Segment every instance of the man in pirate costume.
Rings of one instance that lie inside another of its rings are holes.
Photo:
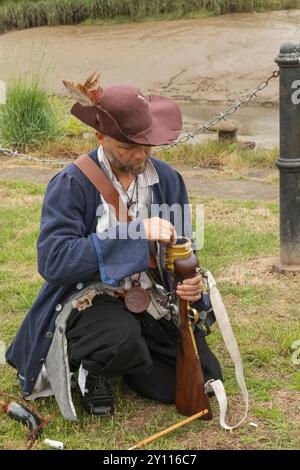
[[[45,281],[37,298],[24,320],[7,352],[7,362],[16,368],[23,396],[28,399],[54,394],[63,415],[68,419],[77,419],[71,395],[71,376],[76,374],[80,389],[82,407],[89,413],[96,415],[111,415],[114,409],[111,378],[122,376],[126,384],[141,395],[165,403],[175,403],[177,326],[167,307],[156,300],[171,289],[169,273],[164,269],[163,256],[165,243],[174,243],[179,236],[193,237],[189,215],[177,217],[171,211],[168,217],[151,209],[161,206],[184,208],[188,203],[188,197],[182,177],[175,169],[152,155],[152,147],[169,144],[176,140],[182,128],[181,112],[175,102],[163,96],[144,96],[141,91],[131,86],[117,85],[101,89],[94,74],[83,85],[63,82],[77,102],[70,112],[96,131],[99,147],[67,166],[50,180],[44,199],[41,220],[41,228],[37,243],[38,269]],[[219,363],[209,348],[202,330],[195,328],[195,336],[205,380],[222,378]],[[176,295],[190,301],[198,311],[209,311],[210,305],[203,299],[201,278],[197,275],[177,286]],[[213,311],[207,317],[207,324],[214,322]],[[119,206],[114,205],[113,197],[118,194]],[[117,207],[124,209],[122,217]]]

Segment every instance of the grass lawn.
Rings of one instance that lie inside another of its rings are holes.
[[[300,338],[300,276],[272,274],[268,268],[276,258],[279,250],[278,229],[278,207],[275,203],[227,201],[212,199],[192,201],[205,204],[205,244],[199,255],[201,263],[212,271],[219,283],[219,287],[228,310],[244,362],[246,382],[250,393],[250,413],[245,425],[231,433],[226,432],[219,427],[216,400],[211,401],[214,417],[210,422],[197,421],[148,445],[147,449],[294,449],[300,447],[300,429],[299,425],[300,403],[300,366],[292,363],[292,343]],[[43,281],[36,270],[36,250],[35,245],[39,230],[41,206],[45,185],[0,181],[0,188],[0,282],[0,340],[9,344],[25,314],[34,301]],[[38,400],[35,404],[42,415],[53,414],[53,419],[44,431],[44,437],[63,441],[67,449],[126,449],[138,441],[181,420],[173,405],[165,406],[139,397],[116,379],[115,384],[116,412],[114,417],[101,419],[83,415],[75,398],[80,419],[76,422],[67,422],[60,415],[54,399]],[[240,396],[237,391],[233,367],[224,348],[216,325],[208,340],[221,362],[229,396],[230,414],[235,423],[243,411]],[[25,431],[21,424],[12,420],[6,414],[0,414],[0,449],[22,449],[25,445]],[[18,386],[14,370],[6,365],[0,365],[0,391],[18,395]],[[45,448],[42,440],[35,445],[36,450]],[[252,420],[258,427],[250,426]]]

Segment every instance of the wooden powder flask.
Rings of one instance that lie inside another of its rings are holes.
[[[204,379],[197,348],[190,320],[188,316],[189,308],[189,302],[179,298],[179,311],[180,319],[179,326],[180,342],[177,350],[176,367],[176,396],[175,401],[178,412],[185,416],[191,416],[207,408],[208,413],[203,415],[201,419],[206,420],[212,419],[212,413],[208,397],[204,390]],[[193,252],[191,246],[191,241],[187,238],[183,237],[177,239],[176,244],[166,246],[164,261],[165,269],[174,274],[175,284],[196,275],[196,267],[198,267],[198,258]]]

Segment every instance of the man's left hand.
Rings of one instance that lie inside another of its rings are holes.
[[[178,283],[176,289],[176,293],[181,299],[189,301],[196,301],[200,299],[202,294],[203,289],[203,285],[202,280],[200,276],[196,275],[195,277],[183,280],[182,283]]]

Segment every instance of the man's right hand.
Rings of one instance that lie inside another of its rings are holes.
[[[165,244],[170,243],[175,243],[177,239],[177,236],[175,228],[171,223],[166,220],[159,217],[154,217],[152,218],[144,219],[143,222],[148,241],[160,241]]]

